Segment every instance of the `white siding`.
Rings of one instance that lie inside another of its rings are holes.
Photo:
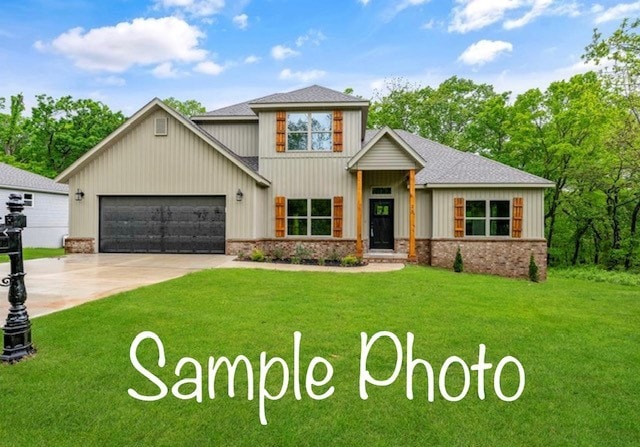
[[[245,157],[258,157],[258,122],[251,123],[217,122],[204,122],[198,125],[209,133],[229,148],[239,155]]]
[[[8,199],[10,193],[17,193],[22,194],[26,192],[33,194],[34,198],[34,207],[25,207],[23,212],[27,217],[27,226],[23,232],[23,247],[30,247],[57,248],[62,247],[62,240],[64,236],[68,234],[68,210],[69,204],[67,195],[25,190],[18,190],[0,189],[0,203],[4,204]],[[8,208],[4,207],[0,213],[0,221],[3,221],[4,217],[8,212]]]
[[[524,201],[523,216],[523,227],[522,238],[535,239],[544,238],[544,194],[542,189],[533,189],[517,188],[503,189],[494,188],[490,189],[436,189],[432,190],[433,198],[433,238],[452,238],[454,221],[453,216],[454,210],[453,205],[455,197],[461,197],[467,200],[511,200],[515,197],[522,197]]]
[[[226,195],[226,239],[254,238],[256,234],[254,212],[259,188],[251,177],[192,132],[164,112],[157,109],[89,163],[69,181],[70,192],[78,188],[86,193],[82,202],[70,201],[71,210],[70,233],[71,237],[92,237],[98,240],[99,195]],[[169,117],[168,137],[154,137],[154,118],[163,116]],[[242,202],[234,200],[238,188],[245,194]]]

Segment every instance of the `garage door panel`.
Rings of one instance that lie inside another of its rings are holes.
[[[165,253],[224,253],[225,243],[225,198],[218,196],[205,197],[144,196],[102,197],[100,203],[100,252]]]

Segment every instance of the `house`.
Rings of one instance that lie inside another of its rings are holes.
[[[4,163],[0,163],[0,201],[3,205],[4,212],[0,211],[0,223],[8,212],[4,204],[11,193],[17,193],[22,195],[24,202],[24,213],[27,217],[27,227],[22,231],[23,247],[34,247],[57,248],[62,247],[63,239],[68,233],[68,212],[69,208],[68,191],[68,186],[58,183],[46,177],[29,172]]]
[[[373,260],[406,260],[451,268],[457,248],[461,248],[466,270],[524,277],[532,253],[544,278],[546,262],[543,192],[552,182],[473,154],[461,152],[399,129],[366,130],[369,101],[315,85],[286,93],[278,93],[216,110],[188,119],[154,98],[113,133],[64,171],[56,180],[85,195],[81,201],[70,200],[70,235],[66,247],[69,252],[144,252],[249,254],[253,248],[289,254],[301,245],[318,257],[352,254]]]

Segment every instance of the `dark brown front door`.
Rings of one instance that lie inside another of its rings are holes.
[[[393,208],[394,203],[393,199],[370,199],[370,249],[394,249]]]

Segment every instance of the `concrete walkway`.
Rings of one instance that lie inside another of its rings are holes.
[[[179,277],[188,273],[213,268],[253,268],[295,271],[328,271],[346,273],[377,272],[391,271],[403,268],[403,264],[370,264],[363,267],[345,268],[246,262],[234,261],[235,257],[222,255],[116,254],[104,254],[82,255],[66,255],[60,258],[48,258],[25,261],[25,282],[28,296],[27,307],[30,317],[40,316],[125,291]],[[7,288],[0,288],[0,326],[4,325],[8,309]],[[0,268],[0,277],[6,276],[10,270],[10,263],[1,263]]]

